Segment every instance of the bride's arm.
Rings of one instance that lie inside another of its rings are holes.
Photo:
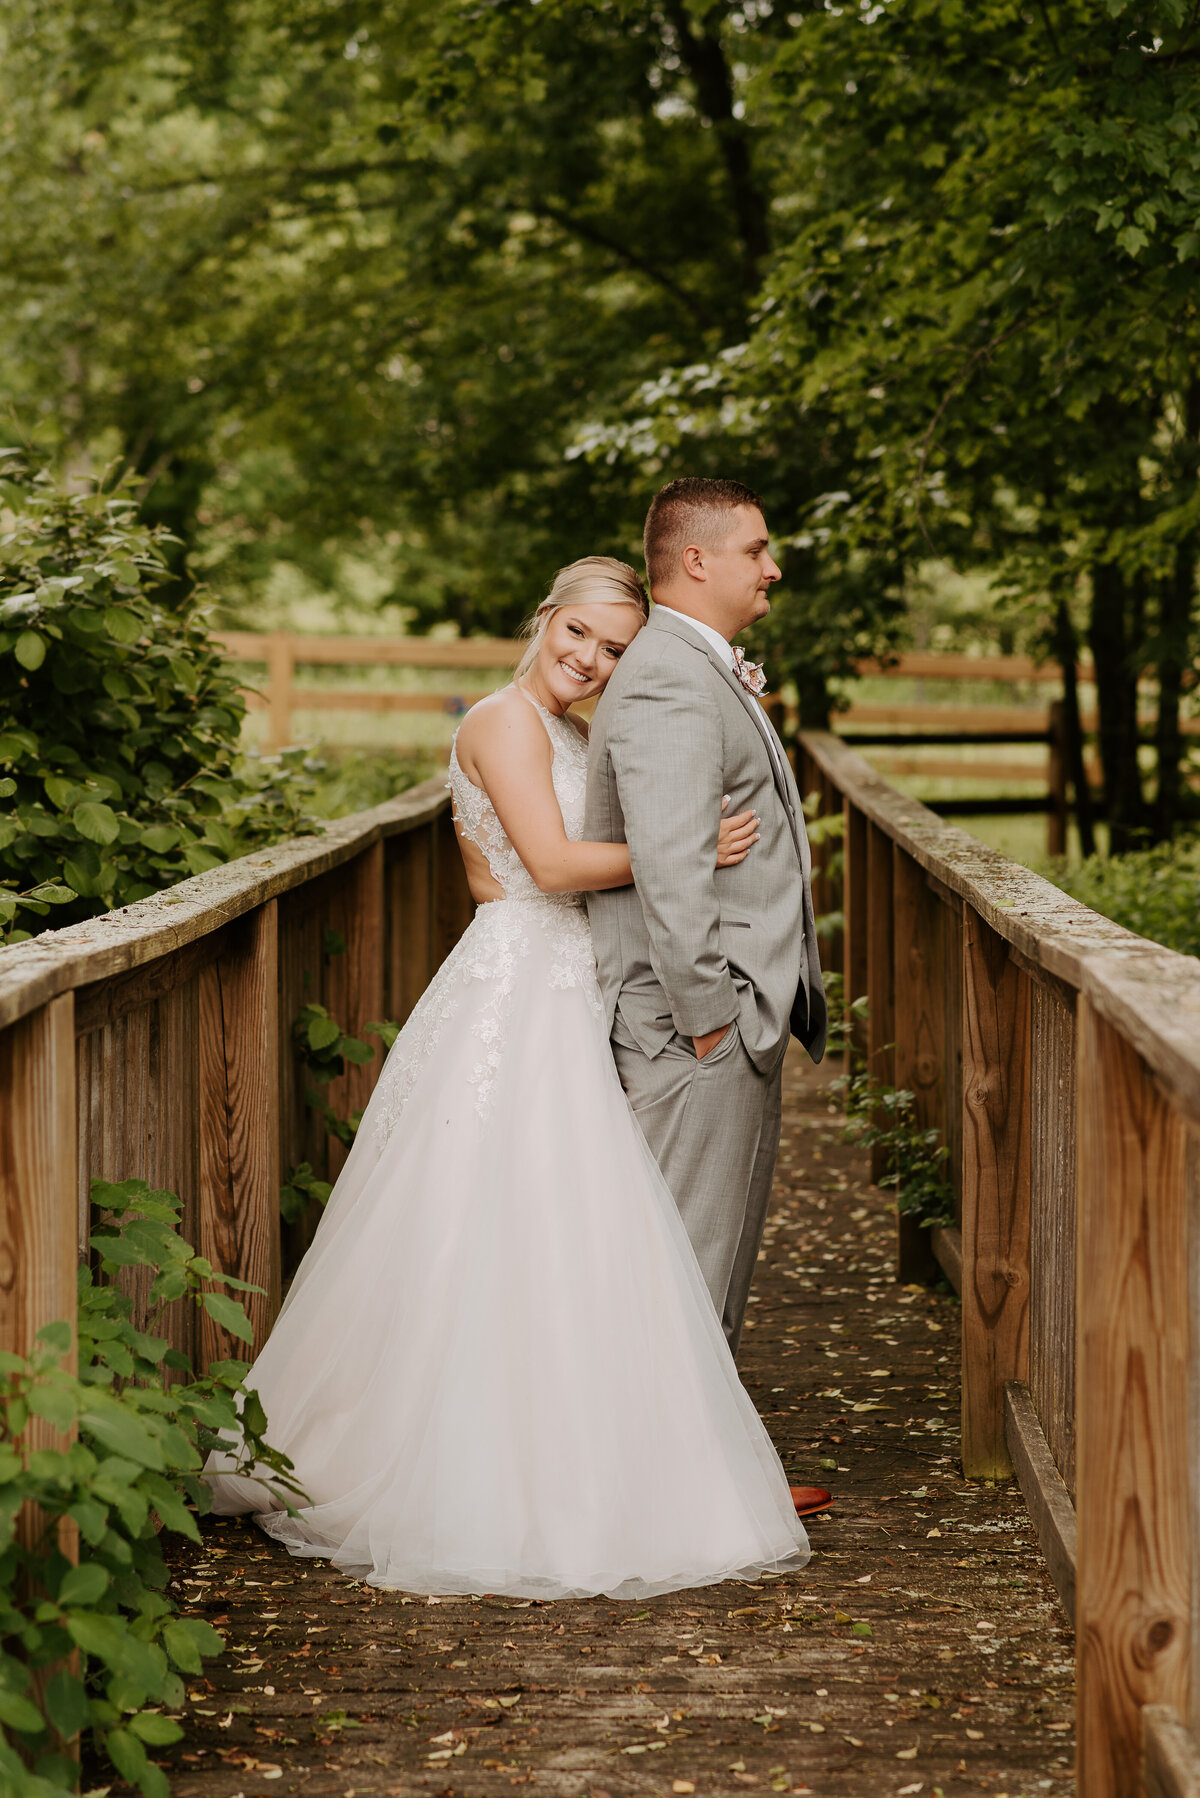
[[[523,701],[519,705],[489,706],[464,724],[459,736],[459,758],[465,773],[486,789],[502,826],[536,885],[543,892],[600,891],[632,884],[629,849],[626,844],[574,841],[567,837],[552,780],[552,749],[544,726],[534,710]],[[750,812],[721,822],[718,849],[718,866],[732,865],[743,860],[757,837],[757,822]]]

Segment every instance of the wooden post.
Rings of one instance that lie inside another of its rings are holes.
[[[5,1120],[0,1139],[0,1350],[25,1356],[31,1352],[38,1329],[61,1319],[75,1325],[77,1246],[74,996],[69,993],[50,1001],[0,1033],[0,1114]],[[42,1419],[34,1419],[29,1426],[33,1446],[47,1446],[59,1438]]]
[[[945,1007],[941,981],[962,978],[958,968],[944,968],[940,954],[940,901],[930,892],[919,864],[897,845],[893,845],[894,980],[896,1035],[894,1085],[914,1093],[914,1120],[922,1129],[936,1129],[946,1140],[945,1043]],[[937,1280],[939,1273],[928,1230],[897,1212],[897,1278],[905,1282]]]
[[[77,1219],[74,994],[68,993],[53,999],[0,1033],[0,1116],[5,1120],[0,1139],[0,1350],[24,1357],[34,1351],[36,1332],[49,1323],[66,1320],[72,1328],[72,1345],[62,1363],[71,1373],[77,1369],[76,1322]],[[29,1450],[65,1448],[70,1440],[43,1418],[32,1416],[24,1439]],[[24,1510],[18,1520],[18,1537],[27,1548],[33,1546],[45,1526],[40,1513]],[[59,1525],[59,1545],[68,1559],[78,1559],[78,1532],[71,1520]]]
[[[254,1329],[254,1353],[261,1349],[273,1324],[280,1300],[278,1009],[278,923],[274,899],[240,921],[224,954],[201,971],[199,998],[199,1248],[216,1270],[264,1287],[264,1295],[240,1294]],[[200,1332],[202,1370],[214,1359],[252,1358],[251,1351],[203,1314]]]
[[[846,1072],[851,1073],[864,1065],[868,1049],[866,1021],[855,1017],[851,1009],[854,1001],[868,995],[868,902],[869,880],[867,857],[868,824],[865,815],[847,798],[844,802],[844,863],[843,882],[845,919],[844,938],[844,1002],[846,1010]]]
[[[874,822],[867,823],[867,918],[868,1070],[872,1078],[883,1085],[893,1085],[895,1070],[894,953],[893,922],[893,853],[891,840]],[[880,1147],[871,1149],[871,1179],[876,1182],[887,1173],[886,1155]]]
[[[844,910],[844,873],[843,842],[835,835],[827,839],[825,854],[826,886],[826,905],[830,913],[836,914]],[[844,814],[844,802],[840,791],[829,776],[825,776],[822,783],[823,793],[822,815],[828,820],[841,822]],[[844,973],[844,924],[834,928],[826,940],[824,955],[829,967]]]
[[[291,742],[292,722],[292,697],[294,666],[292,639],[288,633],[271,633],[267,641],[269,726],[268,733],[269,747],[276,750],[284,748]]]
[[[1128,1042],[1080,995],[1077,1010],[1077,1523],[1077,1790],[1089,1798],[1135,1798],[1141,1791],[1142,1706],[1164,1704],[1189,1717],[1192,1562],[1190,1493],[1197,1476],[1189,1406],[1195,1318],[1189,1303],[1189,1259],[1197,1210],[1196,1173],[1186,1127]]]
[[[342,869],[336,911],[331,913],[345,942],[345,952],[329,958],[326,976],[327,1007],[347,1035],[363,1038],[368,1023],[382,1020],[384,1009],[384,862],[382,841],[377,841]],[[344,1073],[327,1087],[328,1102],[339,1117],[348,1117],[366,1106],[382,1065],[382,1046],[375,1042],[377,1053],[371,1063],[347,1065]],[[345,1152],[337,1141],[329,1140],[329,1178],[335,1179],[345,1162]]]
[[[392,1020],[404,1024],[434,973],[436,823],[419,827],[389,841],[387,848],[387,1016]]]
[[[1065,717],[1063,700],[1056,700],[1051,703],[1049,710],[1049,742],[1048,765],[1049,807],[1047,815],[1047,855],[1060,858],[1067,853],[1067,838],[1069,814],[1068,795],[1068,762],[1066,742]]]
[[[975,1478],[1007,1477],[1013,1471],[1005,1440],[1004,1389],[1006,1382],[1028,1380],[1030,1209],[1030,994],[1028,977],[1010,960],[1006,943],[967,905],[963,913],[963,949],[962,1414],[962,1458],[965,1475]]]

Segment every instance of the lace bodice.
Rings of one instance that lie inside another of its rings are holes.
[[[578,893],[542,894],[504,831],[487,793],[468,779],[457,760],[456,741],[451,750],[448,785],[451,792],[455,816],[462,833],[479,847],[486,859],[490,872],[508,899],[541,899],[560,904],[581,905],[583,897]],[[587,761],[587,743],[568,718],[555,716],[523,692],[542,719],[552,743],[552,778],[567,837],[575,842],[583,838]]]

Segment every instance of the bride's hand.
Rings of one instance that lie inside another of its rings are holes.
[[[734,865],[744,860],[754,842],[759,840],[759,817],[752,811],[747,811],[728,818],[723,816],[719,828],[717,854],[717,866],[722,867]],[[731,800],[727,796],[722,801],[723,815]]]

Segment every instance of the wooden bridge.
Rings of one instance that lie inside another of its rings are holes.
[[[870,1001],[855,1049],[882,1081],[908,1087],[950,1147],[959,1222],[933,1233],[899,1230],[897,1276],[910,1283],[944,1271],[961,1296],[961,1456],[966,1475],[988,1481],[1016,1474],[1049,1571],[1076,1630],[1078,1792],[1092,1798],[1200,1794],[1200,1156],[1200,964],[1130,935],[895,791],[836,737],[806,733],[797,744],[801,786],[845,819],[840,853],[828,845],[818,866],[818,910],[844,913],[834,952],[850,998]],[[261,1340],[278,1303],[284,1247],[277,1206],[282,1167],[338,1154],[305,1106],[290,1026],[303,1005],[319,1002],[352,1034],[378,1018],[404,1019],[471,913],[441,782],[431,782],[379,808],[187,881],[136,905],[4,952],[0,968],[0,1348],[25,1351],[42,1323],[73,1314],[75,1265],[87,1242],[87,1179],[143,1177],[183,1196],[185,1233],[218,1268],[264,1287],[254,1319]],[[653,1731],[619,1777],[555,1790],[651,1790]],[[342,1115],[365,1102],[378,1066],[350,1067],[329,1096]],[[180,1320],[180,1345],[202,1357],[229,1348],[211,1321]],[[743,1758],[713,1786],[680,1777],[669,1790],[721,1790],[761,1782]],[[779,1301],[794,1343],[813,1299],[797,1284]],[[452,1729],[423,1765],[446,1770],[461,1748]],[[420,1783],[362,1789],[490,1791],[482,1773],[474,1787]],[[291,1789],[254,1783],[252,1756],[238,1791]],[[756,1365],[756,1396],[768,1399],[770,1367]],[[534,1781],[489,1761],[502,1784]],[[770,1732],[779,1704],[753,1723]]]

